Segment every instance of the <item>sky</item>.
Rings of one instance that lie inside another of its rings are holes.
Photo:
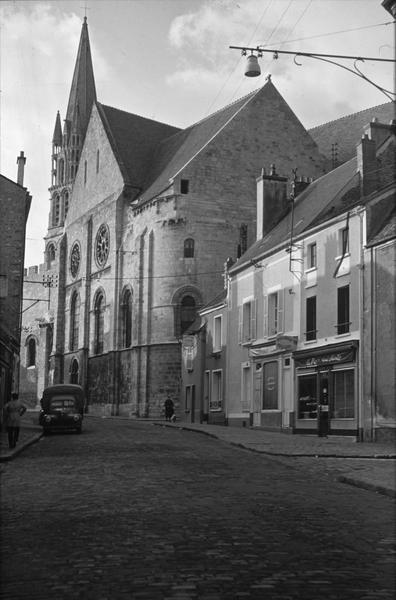
[[[51,144],[57,110],[64,120],[83,19],[87,16],[98,102],[182,128],[192,124],[263,85],[267,75],[271,74],[272,81],[304,126],[308,128],[388,101],[385,95],[367,82],[339,67],[308,58],[299,58],[296,65],[293,56],[265,54],[260,60],[262,75],[256,78],[244,77],[245,57],[228,46],[264,46],[271,49],[394,59],[394,26],[390,15],[381,5],[381,0],[59,0],[36,1],[2,0],[0,4],[0,173],[15,181],[17,176],[16,158],[22,149],[27,157],[24,183],[33,198],[27,225],[25,267],[43,262],[44,240],[48,224],[51,157]],[[365,61],[358,66],[366,76],[386,89],[393,90],[393,64]],[[354,61],[341,61],[352,69]]]

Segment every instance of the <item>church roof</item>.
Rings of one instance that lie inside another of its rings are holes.
[[[66,116],[66,121],[76,124],[79,120],[82,135],[85,136],[87,126],[93,104],[96,100],[96,93],[91,54],[86,17],[84,17],[75,67],[72,82]]]
[[[155,149],[161,141],[180,131],[178,128],[117,109],[112,107],[97,103],[97,107],[100,114],[112,148],[121,170],[125,183],[141,190],[143,189],[147,171],[150,167]]]
[[[396,106],[394,102],[389,102],[363,110],[315,127],[309,130],[311,136],[317,144],[321,153],[325,155],[328,159],[332,160],[332,145],[337,143],[337,154],[338,164],[342,164],[351,158],[356,155],[356,147],[360,140],[365,127],[376,117],[381,123],[387,123],[396,118]]]

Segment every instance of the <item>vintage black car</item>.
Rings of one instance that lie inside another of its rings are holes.
[[[41,401],[41,408],[39,416],[39,422],[42,427],[45,434],[53,431],[74,430],[81,434],[85,403],[85,398],[83,389],[79,385],[73,384],[58,384],[45,388]]]

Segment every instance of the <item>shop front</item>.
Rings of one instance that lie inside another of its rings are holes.
[[[293,354],[296,376],[295,433],[313,433],[321,436],[334,435],[358,435],[358,372],[357,365],[358,341],[345,343],[307,350],[297,351]]]

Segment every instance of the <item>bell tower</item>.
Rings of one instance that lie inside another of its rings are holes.
[[[87,22],[88,18],[84,17],[66,114],[62,132],[61,119],[59,111],[56,116],[55,125],[52,142],[52,159],[50,197],[50,207],[48,229],[46,240],[46,266],[51,268],[51,255],[53,258],[57,239],[62,233],[69,206],[72,188],[77,172],[81,151],[84,141],[92,106],[96,100],[96,93],[91,54]]]

